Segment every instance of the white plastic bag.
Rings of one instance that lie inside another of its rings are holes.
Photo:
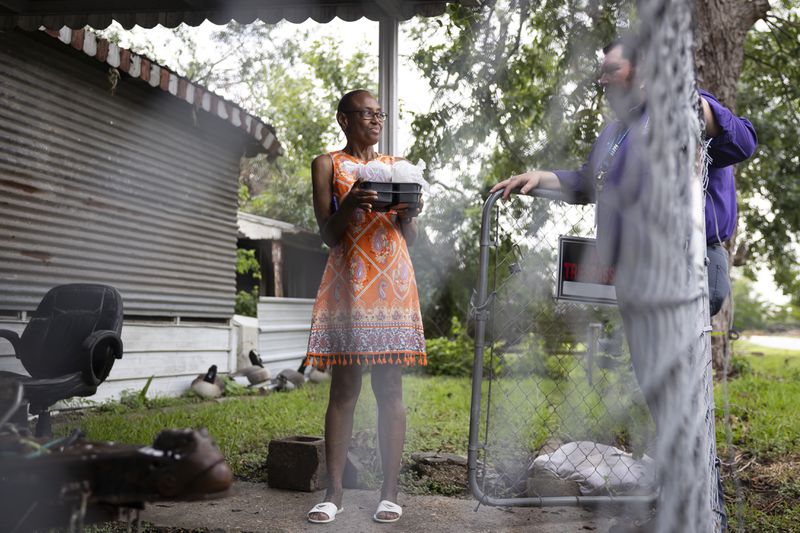
[[[560,478],[578,482],[582,495],[597,494],[606,491],[613,493],[629,492],[644,488],[651,490],[654,486],[653,460],[646,455],[639,460],[634,459],[632,455],[614,447],[589,441],[577,441],[564,444],[550,454],[543,454],[534,459],[531,467],[548,470]]]
[[[373,160],[366,163],[358,163],[350,161],[341,162],[344,170],[354,174],[356,178],[364,181],[379,182],[412,183],[417,183],[421,185],[423,191],[427,193],[431,190],[428,183],[424,178],[424,170],[426,166],[424,162],[420,161],[415,165],[406,160],[398,160],[391,166],[377,160]]]
[[[359,168],[358,175],[359,178],[365,181],[380,182],[390,182],[392,179],[392,167],[378,160],[372,160],[363,165]]]
[[[394,163],[392,167],[392,182],[399,183],[417,183],[421,185],[423,190],[428,194],[430,187],[424,177],[425,162],[420,161],[415,165],[405,160],[399,160]]]

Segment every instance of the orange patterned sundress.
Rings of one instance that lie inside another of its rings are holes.
[[[307,364],[319,367],[331,365],[367,364],[426,365],[425,343],[416,281],[407,246],[395,214],[391,212],[369,212],[357,208],[340,242],[331,249],[314,305],[307,355]],[[333,192],[338,206],[356,181],[356,175],[343,167],[342,162],[366,163],[342,151],[330,153],[333,163]],[[396,160],[393,156],[378,155],[377,160],[390,165]]]

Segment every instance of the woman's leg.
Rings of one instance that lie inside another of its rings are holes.
[[[324,501],[333,503],[339,508],[341,507],[343,491],[342,483],[343,475],[346,464],[347,453],[352,435],[354,412],[357,400],[360,393],[362,380],[362,367],[358,365],[333,366],[330,393],[325,422],[325,446],[327,469],[327,489]],[[309,518],[322,520],[326,518],[323,513],[312,513]]]
[[[402,392],[402,367],[398,365],[374,365],[372,373],[372,388],[377,401],[378,411],[378,436],[383,475],[384,479],[381,490],[381,500],[397,501],[399,475],[406,428],[406,415]],[[384,519],[391,519],[396,518],[396,513],[381,513],[378,517]]]

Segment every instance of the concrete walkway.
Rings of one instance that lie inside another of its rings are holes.
[[[522,508],[504,509],[482,506],[476,512],[477,502],[473,499],[462,499],[437,496],[413,496],[401,494],[399,499],[404,511],[402,518],[395,524],[379,524],[372,521],[379,494],[375,491],[346,490],[343,504],[344,510],[333,523],[321,525],[308,523],[305,518],[307,511],[322,498],[325,492],[305,493],[272,489],[262,483],[236,482],[231,495],[223,499],[186,503],[167,503],[149,504],[141,516],[142,520],[158,526],[192,529],[204,528],[212,531],[261,532],[273,533],[284,532],[350,533],[365,532],[412,532],[416,533],[477,532],[584,533],[588,531],[605,533],[615,521],[608,513],[590,511],[579,508]]]

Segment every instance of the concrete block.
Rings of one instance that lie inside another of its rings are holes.
[[[269,486],[275,488],[303,491],[310,492],[325,488],[327,472],[325,458],[324,441],[323,437],[309,436],[293,436],[270,441],[268,448],[267,465],[267,477]]]

